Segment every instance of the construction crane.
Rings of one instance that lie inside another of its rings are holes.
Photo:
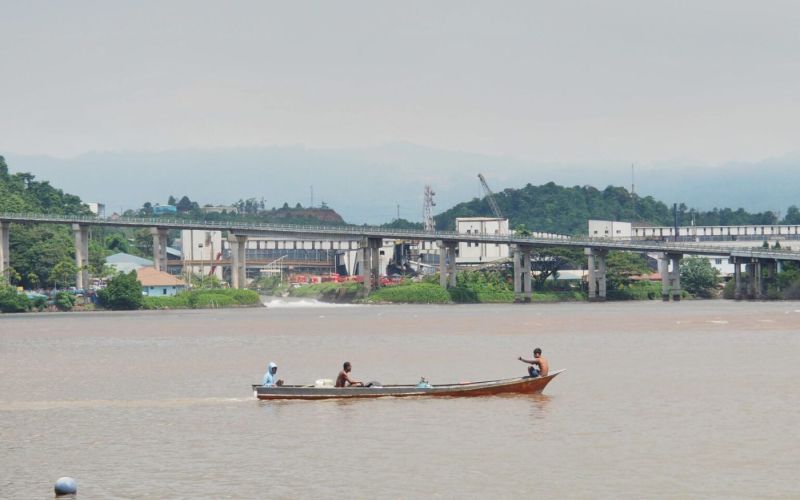
[[[480,180],[482,188],[490,206],[490,207],[496,218],[500,219],[504,218],[501,211],[494,198],[494,194],[489,187],[484,176],[479,172],[478,177]]]

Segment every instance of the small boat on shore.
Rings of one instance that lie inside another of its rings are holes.
[[[523,377],[477,382],[435,385],[424,384],[420,385],[373,385],[369,387],[350,387],[344,388],[292,385],[266,387],[259,385],[252,385],[254,396],[262,400],[304,400],[397,397],[417,397],[428,396],[451,397],[473,397],[512,393],[521,394],[541,393],[553,378],[565,370],[557,370],[544,377]]]

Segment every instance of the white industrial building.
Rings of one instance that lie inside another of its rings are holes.
[[[632,235],[632,224],[628,222],[597,220],[589,220],[588,223],[589,237],[592,238],[630,239]]]
[[[106,209],[105,204],[101,203],[93,202],[86,203],[86,204],[91,212],[95,215],[100,218],[106,218]]]
[[[510,256],[509,245],[503,244],[468,242],[460,242],[458,248],[457,263],[485,263],[507,258]],[[509,224],[507,218],[481,217],[465,217],[455,219],[456,231],[461,234],[494,235],[509,235]]]
[[[181,233],[181,251],[183,260],[193,262],[193,264],[187,264],[184,270],[185,273],[209,275],[213,266],[213,261],[220,259],[223,250],[221,231],[193,230],[184,229]],[[217,277],[222,281],[222,266],[216,266],[213,273]]]

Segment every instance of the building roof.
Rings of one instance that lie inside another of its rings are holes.
[[[458,217],[454,220],[459,221],[467,222],[474,221],[508,221],[508,219],[506,218],[479,216],[474,217]]]
[[[141,266],[153,266],[153,261],[144,258],[129,254],[125,253],[116,253],[106,258],[106,263],[110,265],[114,264],[123,263],[129,263],[138,264]]]
[[[186,286],[185,282],[179,278],[166,272],[158,271],[152,267],[142,267],[136,270],[138,281],[144,286]]]

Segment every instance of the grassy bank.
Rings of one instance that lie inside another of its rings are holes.
[[[363,285],[356,283],[325,283],[314,285],[308,285],[291,289],[289,295],[293,297],[311,298],[327,302],[350,303],[354,302],[371,303],[403,303],[426,304],[475,303],[514,303],[514,293],[510,290],[488,286],[461,286],[447,290],[438,284],[423,282],[407,282],[396,285],[383,287],[372,292],[367,297],[363,297]],[[585,294],[579,291],[546,291],[533,293],[533,301],[541,302],[585,301]]]
[[[644,281],[640,281],[618,286],[607,290],[607,299],[616,301],[637,300],[661,300],[662,286],[660,282]],[[689,296],[686,292],[681,295],[685,298]]]
[[[261,305],[260,297],[257,292],[249,290],[227,289],[197,289],[186,291],[174,296],[164,297],[149,296],[144,298],[143,309],[193,309],[239,307],[251,307]]]
[[[327,282],[329,283],[323,283],[292,288],[288,289],[288,295],[292,297],[305,298],[311,298],[329,302],[348,303],[356,300],[363,289],[363,285],[355,282],[341,283]]]
[[[426,283],[407,283],[391,286],[381,288],[371,293],[364,301],[374,303],[408,303],[431,304],[444,304],[452,302],[451,297],[447,290],[438,285]]]

